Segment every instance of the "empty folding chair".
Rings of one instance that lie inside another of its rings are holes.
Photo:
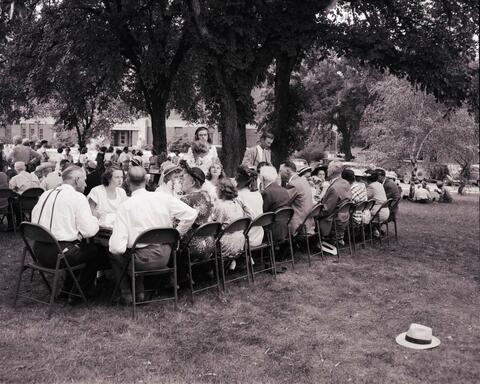
[[[274,221],[272,225],[272,232],[274,252],[275,262],[276,266],[280,266],[287,263],[291,263],[293,270],[294,268],[294,254],[292,238],[292,234],[289,227],[289,224],[293,216],[294,212],[293,208],[289,207],[280,208],[274,212]],[[288,243],[289,258],[282,260],[278,260],[276,249],[280,250],[281,246],[286,244]]]
[[[305,218],[302,224],[298,227],[293,236],[293,238],[300,241],[304,240],[306,245],[308,262],[308,266],[311,267],[311,257],[320,254],[323,260],[323,253],[321,239],[320,231],[318,223],[318,218],[324,206],[320,203],[313,207],[309,213]],[[320,251],[315,254],[311,255],[310,243],[310,239],[315,236],[318,237]],[[307,223],[312,220],[314,224],[314,233],[308,233]]]
[[[169,300],[173,300],[175,309],[177,308],[178,298],[177,275],[177,262],[176,257],[179,246],[179,234],[177,230],[172,228],[155,228],[142,232],[136,239],[128,255],[128,260],[124,268],[121,276],[114,289],[112,296],[112,300],[114,299],[121,283],[122,279],[126,277],[129,266],[131,273],[131,284],[133,304],[132,306],[133,312],[133,317],[136,318],[136,305]],[[173,277],[173,287],[174,293],[172,297],[162,298],[150,298],[147,300],[137,301],[135,284],[137,278],[141,278],[145,276],[157,276],[160,275],[168,275]],[[139,245],[143,246],[148,245],[170,245],[171,249],[170,263],[171,267],[167,266],[162,268],[146,269],[144,264],[141,268],[137,265],[136,258],[136,253],[139,249]]]
[[[233,234],[239,232],[245,237],[246,232],[248,229],[251,222],[251,218],[240,218],[227,225],[223,230],[221,234],[217,240],[218,248],[220,256],[220,264],[222,277],[223,289],[225,293],[227,284],[235,281],[241,280],[246,278],[248,283],[250,283],[249,264],[250,263],[247,248],[247,244],[245,240],[243,249],[236,255],[232,258],[227,259],[222,251],[222,240],[228,241],[228,235]],[[224,263],[227,261],[233,261],[237,259],[243,255],[244,255],[245,267],[245,273],[236,274],[236,276],[229,279],[226,278],[225,267],[229,267]]]
[[[276,276],[276,268],[272,232],[271,228],[274,221],[275,214],[272,212],[268,212],[259,216],[252,221],[246,232],[247,250],[249,257],[249,263],[251,270],[252,281],[254,282],[254,275],[263,272],[271,271],[274,276]],[[250,240],[250,234],[252,230],[261,226],[264,230],[264,238],[261,244],[253,247]],[[260,268],[255,271],[253,261],[253,252],[257,252],[259,250],[261,255],[260,262]],[[266,250],[268,257],[268,267],[264,261],[264,250]]]
[[[82,270],[86,264],[81,264],[73,266],[70,265],[60,245],[51,232],[39,225],[24,222],[20,224],[20,233],[25,244],[20,265],[20,270],[15,290],[14,307],[16,306],[18,297],[23,297],[45,304],[49,305],[48,317],[50,317],[52,312],[54,300],[57,294],[57,287],[62,273],[65,272],[69,273],[78,292],[79,293],[68,292],[61,290],[59,291],[70,295],[81,297],[87,305],[87,301],[74,272]],[[45,285],[50,293],[50,298],[48,302],[33,297],[25,294],[20,294],[20,287],[23,273],[28,269],[32,269],[32,273],[38,271]],[[33,246],[35,242],[40,242],[54,245],[58,250],[55,262],[55,268],[48,268],[41,265],[37,256],[34,252]],[[52,288],[45,275],[46,274],[54,275]],[[26,261],[27,254],[30,254],[31,262]]]
[[[187,257],[188,265],[188,270],[190,290],[192,305],[194,302],[194,293],[201,292],[212,288],[216,288],[219,295],[220,293],[220,280],[218,267],[219,263],[217,248],[217,239],[220,234],[222,227],[220,223],[206,223],[195,230],[190,236],[182,249],[182,257]],[[202,287],[198,289],[194,289],[193,273],[193,269],[203,265],[209,265],[209,264],[214,266],[215,274],[215,284]],[[192,250],[196,245],[197,242],[211,242],[212,246],[212,252],[207,254],[202,255],[202,259],[193,259]]]

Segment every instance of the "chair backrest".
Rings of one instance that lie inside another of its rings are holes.
[[[371,211],[373,208],[376,202],[374,199],[371,199],[367,201],[367,204],[364,211]]]
[[[240,231],[244,233],[245,233],[249,226],[251,222],[250,218],[245,217],[236,220],[231,223],[223,230],[223,234],[228,233],[232,233]]]
[[[358,212],[363,213],[369,203],[368,201],[362,201],[357,203],[353,205],[352,204],[352,208],[351,212]]]
[[[210,237],[214,239],[214,240],[217,239],[221,231],[222,227],[221,223],[215,222],[211,222],[213,223],[207,223],[202,225],[193,231],[188,240],[186,243],[187,248],[188,247],[192,239],[198,237]]]
[[[50,244],[56,244],[59,254],[63,252],[57,240],[51,232],[44,227],[40,225],[27,222],[22,222],[20,225],[20,233],[25,245],[35,262],[37,262],[37,258],[34,252],[32,247],[34,242],[40,242]]]
[[[139,234],[134,243],[131,250],[135,250],[137,244],[171,244],[173,249],[177,249],[178,247],[180,236],[177,230],[173,228],[154,228],[145,231]]]
[[[337,207],[336,208],[334,212],[335,215],[344,214],[348,213],[349,214],[353,205],[354,204],[350,201],[345,201],[342,203]]]
[[[317,218],[320,214],[323,208],[323,204],[322,203],[318,203],[311,209],[306,218],[306,220],[312,218]]]
[[[282,223],[289,224],[290,221],[293,216],[294,212],[293,208],[289,207],[282,207],[284,208],[280,208],[274,212],[274,222],[277,223]]]
[[[382,209],[387,208],[390,206],[392,199],[389,199],[385,202],[384,202],[376,212],[374,216],[373,216],[371,220],[372,222],[379,217],[380,213]]]
[[[253,227],[267,227],[271,225],[274,221],[275,215],[276,214],[272,212],[268,212],[259,216],[251,222],[251,223],[248,230]]]
[[[0,198],[11,198],[17,195],[13,190],[6,188],[0,188]]]
[[[21,194],[22,199],[23,198],[37,198],[41,196],[45,191],[41,188],[30,188],[26,190]]]
[[[398,199],[388,199],[390,200],[389,209],[392,210],[396,209],[399,204],[401,199],[400,198]]]

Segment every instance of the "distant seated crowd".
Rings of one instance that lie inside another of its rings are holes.
[[[278,224],[272,228],[273,238],[284,239],[289,231],[295,234],[315,204],[322,203],[321,236],[327,241],[343,243],[344,231],[350,216],[338,217],[335,227],[331,215],[346,200],[357,204],[371,199],[375,202],[371,211],[353,212],[353,220],[358,223],[368,223],[376,214],[380,221],[387,221],[398,209],[398,204],[394,204],[394,213],[386,203],[389,198],[398,203],[401,197],[401,191],[394,181],[390,180],[383,169],[369,170],[366,174],[345,168],[341,162],[331,161],[326,169],[298,168],[293,162],[286,159],[277,170],[272,164],[270,147],[275,137],[269,133],[263,133],[257,146],[248,148],[234,178],[227,177],[218,158],[216,148],[209,141],[209,134],[207,128],[199,128],[189,151],[182,159],[169,158],[162,162],[154,152],[148,170],[142,166],[142,154],[133,153],[126,148],[118,153],[102,147],[95,161],[84,158],[74,164],[68,151],[62,151],[62,158],[55,162],[45,159],[41,147],[37,152],[18,141],[12,153],[0,163],[0,188],[8,187],[20,194],[32,187],[45,189],[32,212],[31,221],[50,230],[66,253],[71,266],[86,262],[87,267],[81,275],[80,284],[86,294],[90,292],[98,272],[112,267],[116,279],[121,281],[119,302],[131,303],[131,288],[127,279],[120,279],[129,252],[138,236],[145,230],[161,227],[175,227],[184,242],[197,227],[210,222],[218,222],[225,225],[243,217],[254,219],[265,212],[273,212],[285,206],[293,207],[294,214],[287,227]],[[135,253],[139,267],[157,269],[170,265],[171,246],[141,244]],[[241,231],[224,236],[220,245],[223,256],[231,260],[230,268],[235,268],[235,257],[242,253],[246,239]],[[211,239],[203,239],[192,244],[192,258],[199,260],[210,257],[215,245]],[[34,251],[45,264],[53,263],[56,250],[51,244],[36,242]],[[87,240],[94,237],[102,227],[111,229],[108,248]],[[250,231],[249,239],[251,246],[260,245],[264,239],[264,230],[260,227]],[[178,271],[180,281],[188,272],[180,255]],[[32,173],[26,170],[32,159],[39,159],[40,163]],[[140,279],[135,290],[141,301],[145,292]],[[311,220],[304,223],[308,232],[314,232],[315,222]],[[73,282],[67,277],[64,288],[69,291]],[[380,236],[380,228],[376,228],[375,236]]]
[[[442,181],[436,181],[436,186],[432,191],[425,181],[417,181],[419,180],[410,182],[410,189],[408,198],[413,201],[417,203],[426,204],[431,203],[436,201],[442,203],[452,203],[453,201],[452,195],[444,185]]]

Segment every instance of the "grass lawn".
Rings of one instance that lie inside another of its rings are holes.
[[[479,218],[478,194],[457,198],[453,205],[421,205],[405,202],[400,207],[400,244],[360,250],[354,257],[344,256],[338,264],[329,259],[325,261],[316,260],[309,270],[304,261],[275,280],[268,275],[258,277],[253,287],[243,283],[230,288],[230,292],[219,300],[213,292],[201,294],[193,307],[184,294],[181,298],[179,310],[174,312],[171,304],[161,304],[140,308],[139,319],[133,322],[129,309],[99,304],[89,309],[58,304],[50,321],[46,317],[46,307],[22,300],[17,311],[11,308],[13,288],[21,251],[21,240],[11,234],[0,233],[0,383],[58,383],[69,382],[102,383],[414,383],[480,383]],[[396,335],[407,330],[411,322],[429,325],[442,342],[438,348],[424,351],[409,350],[394,343]]]

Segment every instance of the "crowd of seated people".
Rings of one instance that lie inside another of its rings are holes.
[[[82,151],[76,164],[67,149],[57,163],[52,158],[41,163],[36,170],[40,177],[26,171],[25,161],[30,162],[29,150],[16,149],[15,175],[9,181],[5,173],[0,172],[0,188],[7,186],[20,193],[31,187],[39,187],[45,189],[32,213],[32,222],[47,227],[67,251],[72,265],[86,262],[87,268],[79,283],[90,296],[97,271],[111,268],[117,282],[128,260],[126,256],[141,231],[159,227],[172,227],[177,228],[183,245],[195,230],[206,223],[219,222],[224,227],[238,219],[246,217],[254,220],[265,212],[273,212],[284,207],[291,207],[294,212],[288,228],[294,235],[303,223],[307,233],[314,233],[315,221],[305,219],[316,203],[322,203],[319,228],[323,240],[343,245],[345,229],[350,219],[348,211],[334,217],[333,213],[345,202],[359,203],[374,200],[372,211],[353,212],[353,222],[368,224],[374,215],[382,222],[388,220],[390,215],[387,199],[400,200],[400,194],[397,185],[387,178],[384,169],[370,170],[364,174],[344,167],[343,162],[331,161],[326,169],[314,170],[308,167],[298,170],[293,162],[285,160],[277,170],[271,163],[270,147],[274,138],[268,133],[261,136],[259,145],[247,149],[243,160],[233,179],[226,176],[214,146],[210,143],[208,130],[202,127],[197,130],[192,148],[181,161],[153,154],[151,160],[152,175],[142,165],[142,153],[132,153],[128,147],[115,151],[113,147],[101,147],[93,161]],[[136,250],[136,265],[139,269],[160,268],[170,265],[171,246],[143,244]],[[237,256],[243,252],[246,240],[242,231],[223,235],[219,245],[224,258],[229,260],[228,269],[235,270]],[[190,246],[192,260],[203,260],[211,256],[215,246],[214,238],[193,240]],[[94,237],[101,227],[112,230],[107,248],[85,239]],[[264,242],[265,234],[263,227],[255,227],[249,233],[249,244],[254,247]],[[122,279],[118,301],[127,304],[132,301],[129,279]],[[286,225],[274,224],[272,228],[273,240],[284,240],[288,233]],[[35,250],[47,258],[53,251],[50,245],[38,243]],[[451,195],[439,184],[434,192],[444,201],[451,201]],[[144,299],[144,286],[140,278],[136,290],[140,300]],[[415,200],[426,199],[420,195],[430,193],[425,189],[415,188]],[[185,259],[179,258],[179,275],[186,275]],[[65,281],[65,288],[70,288],[72,281]],[[375,236],[380,236],[379,227]],[[40,153],[40,159],[47,159]]]

